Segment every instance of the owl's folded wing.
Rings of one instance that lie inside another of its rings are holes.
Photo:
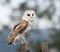
[[[22,34],[24,32],[28,25],[28,22],[24,20],[20,21],[20,23],[16,24],[13,29],[13,30],[8,37],[7,42],[8,40],[8,44],[12,44],[13,43],[15,38],[18,34],[18,33]]]

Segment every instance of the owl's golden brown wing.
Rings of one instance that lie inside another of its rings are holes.
[[[13,29],[13,30],[10,34],[7,39],[8,44],[12,44],[13,43],[15,38],[18,34],[18,33],[22,34],[24,32],[28,25],[28,21],[22,20],[21,19],[20,23],[16,24]]]

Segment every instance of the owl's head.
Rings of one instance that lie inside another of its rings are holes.
[[[34,21],[35,17],[35,11],[33,10],[28,10],[24,12],[22,19],[26,20],[27,21],[32,21],[30,22]]]

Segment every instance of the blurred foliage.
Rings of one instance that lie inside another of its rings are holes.
[[[21,10],[27,10],[26,3],[26,1],[24,4],[23,2],[19,8]]]
[[[34,46],[34,52],[42,52],[41,47],[41,43],[40,42],[36,42],[36,44]]]
[[[52,43],[50,46],[51,47],[58,48],[60,51],[60,30],[54,29],[53,28],[54,33],[50,35],[51,38],[53,42]]]
[[[10,0],[6,0],[7,3],[10,3]]]

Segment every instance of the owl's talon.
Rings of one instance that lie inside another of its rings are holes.
[[[15,42],[12,44],[16,46],[16,42]]]
[[[29,45],[29,43],[27,41],[23,42],[27,45]]]

